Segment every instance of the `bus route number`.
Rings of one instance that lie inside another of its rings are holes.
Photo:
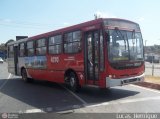
[[[59,57],[51,57],[51,62],[54,63],[59,63]]]

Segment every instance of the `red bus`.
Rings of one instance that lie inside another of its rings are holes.
[[[33,79],[53,81],[53,82],[69,84],[73,91],[78,91],[79,88],[85,85],[89,86],[93,86],[101,88],[107,88],[116,86],[120,86],[133,83],[140,82],[144,80],[144,54],[143,41],[139,25],[131,21],[126,20],[122,19],[106,18],[102,18],[68,27],[35,36],[19,40],[8,44],[8,71],[13,74],[20,76],[22,76],[22,79],[27,82],[31,82]]]

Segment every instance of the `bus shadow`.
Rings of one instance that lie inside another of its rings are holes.
[[[21,80],[22,79],[16,78],[18,79],[8,79],[8,82],[0,89],[0,93],[7,96],[11,97],[17,100],[11,105],[13,106],[17,107],[18,104],[19,106],[19,101],[23,102],[24,104],[24,109],[18,110],[24,112],[26,111],[25,106],[28,105],[35,108],[41,109],[46,112],[56,112],[70,110],[80,108],[86,106],[76,98],[70,93],[62,87],[59,84],[45,81],[36,81],[33,83],[26,83]],[[124,98],[138,94],[139,92],[113,88],[107,91],[102,91],[98,89],[92,88],[82,88],[80,92],[75,95],[77,95],[84,100],[90,105],[94,103],[100,103],[112,101]],[[1,84],[6,81],[6,79],[2,79],[1,78],[0,83]],[[5,108],[10,108],[10,105],[4,104]],[[1,109],[1,111],[6,111],[2,109]]]
[[[120,87],[116,87],[108,89],[103,89],[103,90],[98,88],[94,88],[86,87],[82,88],[80,92],[78,93],[79,97],[83,97],[83,99],[85,99],[87,103],[92,104],[107,102],[113,101],[125,98],[139,94],[140,92],[137,91],[133,91],[129,89],[125,89],[119,86]]]

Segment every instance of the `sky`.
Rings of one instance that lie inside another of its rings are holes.
[[[65,27],[84,22],[89,21],[94,19],[94,14],[98,14],[106,18],[118,18],[127,19],[139,23],[142,33],[143,39],[147,46],[154,45],[160,45],[160,0],[0,0],[0,44],[5,43],[10,39],[15,39],[16,36],[29,36],[29,37],[54,30]]]

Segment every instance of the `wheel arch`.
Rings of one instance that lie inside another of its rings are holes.
[[[64,77],[65,82],[68,82],[69,80],[70,73],[73,72],[76,76],[78,80],[79,83],[79,81],[78,76],[75,70],[71,69],[73,68],[67,68],[69,69],[65,70]]]
[[[22,70],[25,69],[27,74],[28,79],[29,78],[32,78],[29,74],[26,68],[27,67],[22,66],[20,70],[21,72],[21,77],[22,75]]]
[[[22,70],[27,68],[23,67],[25,66],[21,67],[21,71],[20,69],[21,73],[22,76]]]

